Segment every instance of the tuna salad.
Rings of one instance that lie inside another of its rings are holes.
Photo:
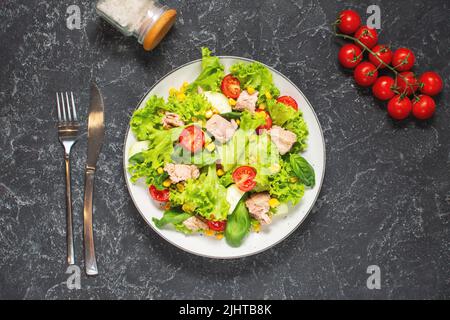
[[[129,149],[128,170],[133,184],[142,178],[149,189],[149,201],[156,201],[162,209],[160,217],[152,219],[157,228],[170,228],[186,234],[202,234],[220,239],[224,238],[230,246],[239,247],[250,232],[257,232],[275,222],[277,215],[288,214],[289,206],[296,206],[303,197],[306,188],[312,188],[315,183],[314,169],[300,154],[306,149],[308,130],[301,111],[302,107],[292,96],[282,94],[273,81],[271,71],[259,62],[236,63],[226,72],[218,57],[212,56],[210,49],[202,48],[202,70],[199,76],[190,83],[185,82],[178,88],[171,88],[167,99],[154,95],[147,100],[145,107],[135,110],[130,122],[131,129],[137,141]]]

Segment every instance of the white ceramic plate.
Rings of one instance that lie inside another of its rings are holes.
[[[208,237],[200,234],[186,235],[169,228],[161,230],[155,227],[152,221],[153,217],[161,218],[162,210],[151,200],[145,183],[141,181],[135,184],[131,183],[129,174],[126,169],[130,147],[136,140],[129,127],[124,144],[124,167],[127,186],[134,203],[139,212],[152,229],[164,239],[181,249],[194,254],[207,257],[224,259],[248,256],[264,251],[285,239],[290,234],[301,224],[311,210],[319,194],[323,181],[325,166],[325,145],[322,131],[317,117],[310,103],[299,89],[286,77],[272,68],[268,67],[272,72],[275,85],[280,89],[281,95],[290,95],[298,102],[299,108],[302,112],[309,129],[308,150],[302,154],[314,168],[316,176],[316,186],[312,189],[306,189],[304,196],[298,205],[290,209],[288,214],[281,216],[275,216],[271,225],[263,226],[260,233],[251,233],[238,248],[229,247],[225,240],[217,240],[213,237]],[[151,88],[139,103],[138,108],[143,107],[150,96],[155,94],[167,98],[170,87],[180,87],[184,81],[192,82],[201,71],[201,59],[186,64],[169,73]],[[252,62],[252,60],[238,57],[222,56],[219,60],[225,65],[225,73],[233,63],[240,62]]]

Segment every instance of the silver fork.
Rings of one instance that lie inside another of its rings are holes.
[[[56,93],[58,120],[58,130],[59,140],[63,146],[65,151],[64,153],[66,180],[66,222],[67,254],[67,260],[68,264],[75,264],[73,235],[72,212],[71,186],[70,163],[70,154],[72,146],[76,143],[77,139],[79,126],[73,93],[70,91],[70,100],[68,91],[64,93]]]

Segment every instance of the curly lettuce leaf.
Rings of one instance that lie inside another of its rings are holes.
[[[226,199],[227,190],[220,182],[216,172],[215,164],[208,167],[207,172],[202,173],[198,179],[190,179],[186,181],[184,190],[180,192],[175,191],[170,193],[170,200],[173,206],[182,206],[183,210],[198,214],[203,217],[209,220],[226,220],[229,209],[229,204]]]
[[[280,93],[279,89],[274,85],[272,75],[269,69],[260,63],[258,62],[246,63],[240,62],[232,65],[230,70],[233,75],[238,78],[241,83],[242,87],[246,88],[250,86],[257,90],[259,92],[258,99],[258,103],[263,103],[267,101],[267,97],[266,94],[269,94],[273,97],[278,97]]]
[[[162,118],[164,113],[164,109],[165,103],[164,99],[157,96],[151,96],[144,107],[136,110],[133,114],[130,122],[130,126],[132,131],[136,138],[140,141],[144,140],[148,140],[149,136],[156,130],[162,129]]]
[[[277,198],[281,202],[290,202],[294,205],[300,201],[304,194],[304,186],[299,180],[289,162],[281,160],[281,167],[280,171],[276,174],[269,177],[269,181],[270,187],[269,192],[273,198]]]
[[[142,178],[146,178],[147,185],[158,185],[162,184],[160,175],[157,172],[157,168],[164,166],[165,163],[170,161],[173,150],[173,137],[178,130],[176,128],[169,130],[160,130],[152,129],[151,133],[145,134],[149,141],[149,146],[148,150],[140,152],[129,159],[129,163],[128,170],[131,175],[131,180],[133,183]]]
[[[260,112],[252,113],[246,110],[247,111],[242,112],[242,114],[240,118],[240,129],[249,131],[253,131],[260,126],[265,124],[266,120],[266,115],[262,112]]]
[[[303,118],[301,111],[297,111],[291,107],[284,105],[286,104],[279,103],[274,100],[267,101],[267,107],[273,122],[273,124],[280,126],[296,134],[297,136],[297,141],[294,145],[290,152],[291,153],[297,153],[306,149],[307,145],[308,129],[306,124]]]
[[[180,99],[175,96],[169,96],[167,104],[163,108],[164,110],[178,114],[181,118],[181,119],[187,123],[193,122],[192,118],[203,119],[204,121],[206,111],[212,109],[210,104],[203,95],[196,93],[190,93],[192,94],[185,95],[183,99]]]
[[[200,74],[195,81],[190,84],[187,89],[187,93],[192,93],[197,91],[199,87],[205,91],[213,91],[215,92],[220,91],[220,85],[222,80],[224,76],[224,66],[220,62],[219,57],[211,56],[211,52],[208,48],[202,47],[202,70]]]

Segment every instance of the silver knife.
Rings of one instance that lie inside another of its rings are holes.
[[[103,142],[104,138],[104,106],[101,94],[96,84],[92,82],[91,89],[88,122],[88,140],[87,159],[85,173],[84,207],[84,240],[85,262],[86,275],[97,275],[98,273],[94,247],[93,228],[92,216],[93,208],[93,196],[94,176],[96,169],[96,165]]]

